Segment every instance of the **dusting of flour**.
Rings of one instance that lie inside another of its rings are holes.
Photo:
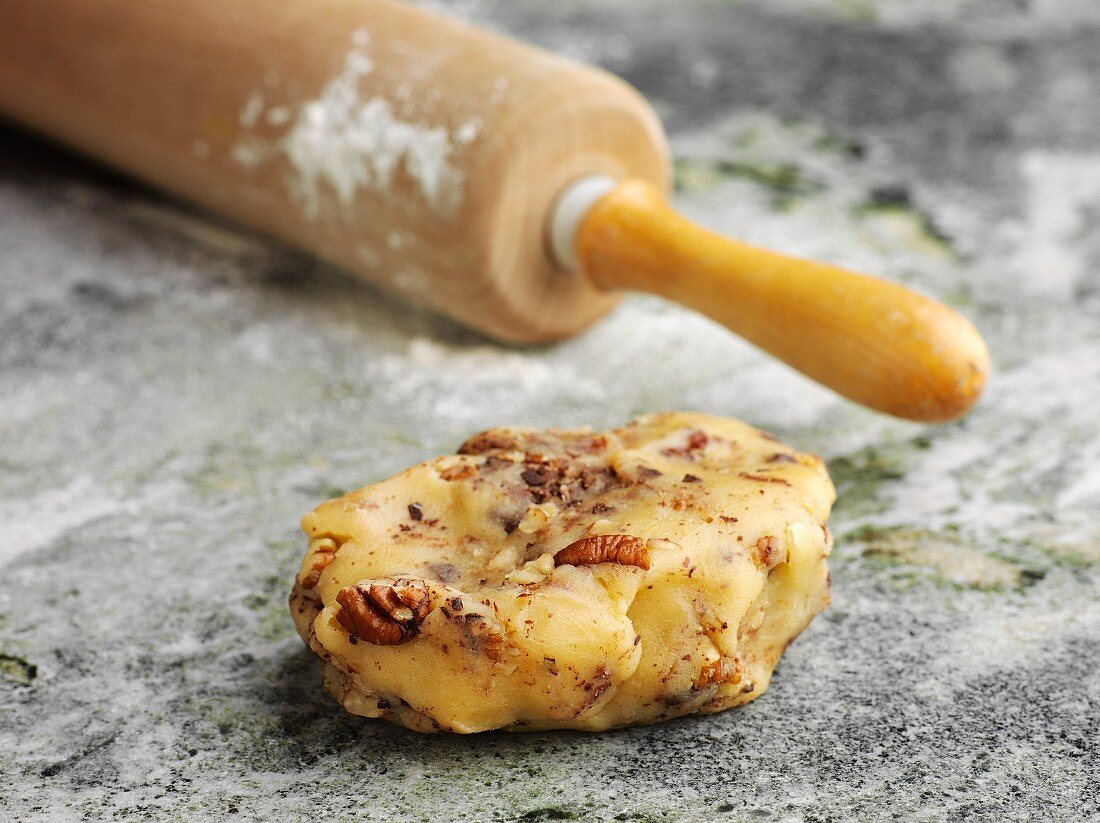
[[[0,503],[0,564],[5,564],[22,554],[44,547],[69,530],[121,511],[121,505],[115,497],[105,492],[90,477],[78,477],[63,487],[45,491],[29,499]]]
[[[350,206],[361,189],[388,190],[399,168],[404,170],[428,205],[443,217],[452,214],[461,203],[464,176],[451,160],[455,148],[473,141],[481,126],[476,118],[457,127],[453,134],[445,127],[403,121],[387,98],[378,96],[362,99],[359,88],[360,80],[373,72],[374,64],[367,53],[368,33],[363,28],[354,32],[352,48],[345,57],[341,70],[323,88],[319,96],[303,103],[293,113],[282,105],[269,110],[263,118],[269,125],[289,124],[284,134],[274,143],[248,134],[233,148],[234,157],[248,168],[279,154],[288,160],[293,170],[286,183],[310,219],[320,216],[324,190],[330,190],[344,207]],[[264,113],[262,99],[255,94],[246,101],[239,117],[246,128],[258,123]]]

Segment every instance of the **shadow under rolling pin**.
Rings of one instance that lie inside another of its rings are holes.
[[[133,0],[38,0],[5,8],[4,48],[0,48],[0,112],[176,195],[291,243],[365,279],[416,300],[500,339],[522,342],[554,340],[575,332],[609,310],[623,289],[648,291],[697,309],[821,383],[870,408],[913,420],[942,421],[961,415],[978,399],[989,367],[988,351],[974,327],[951,309],[890,282],[757,249],[704,230],[669,209],[664,199],[671,178],[667,145],[655,113],[633,89],[609,74],[415,7],[386,0],[176,0],[172,5]]]

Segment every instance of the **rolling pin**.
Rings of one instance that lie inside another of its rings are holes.
[[[669,152],[658,118],[637,92],[612,75],[412,6],[381,0],[37,0],[4,3],[0,48],[0,112],[166,191],[285,241],[504,341],[550,341],[576,332],[609,310],[624,290],[648,291],[693,307],[847,398],[892,415],[923,421],[945,421],[966,411],[980,395],[988,369],[988,352],[973,325],[947,307],[887,281],[766,251],[709,232],[675,213],[665,202],[670,180]]]

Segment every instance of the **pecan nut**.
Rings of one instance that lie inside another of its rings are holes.
[[[346,538],[324,537],[317,539],[313,547],[313,558],[309,569],[300,579],[300,585],[302,589],[312,589],[318,584],[321,574],[334,561],[336,552],[340,549]]]
[[[646,570],[650,569],[650,556],[646,541],[639,537],[617,534],[619,535],[600,535],[581,538],[557,552],[554,556],[555,565],[593,565],[603,563],[615,563],[635,566]]]
[[[363,581],[340,590],[335,597],[340,607],[336,614],[337,620],[351,635],[376,645],[395,645],[411,639],[419,630],[419,626],[431,609],[431,592],[424,581],[415,579],[382,579]]]

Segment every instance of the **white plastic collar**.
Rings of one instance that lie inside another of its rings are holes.
[[[558,263],[571,272],[576,272],[579,267],[575,247],[577,230],[582,219],[596,202],[615,187],[616,183],[612,178],[602,175],[592,175],[576,179],[565,188],[556,200],[549,220],[549,243],[551,252]]]

